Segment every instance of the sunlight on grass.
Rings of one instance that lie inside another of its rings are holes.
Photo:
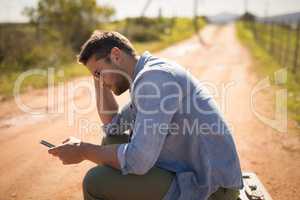
[[[174,21],[173,28],[167,31],[169,33],[162,33],[158,32],[160,40],[158,40],[141,42],[133,41],[133,44],[139,53],[143,53],[145,51],[155,52],[163,49],[175,43],[179,42],[188,38],[192,36],[195,32],[193,27],[193,23],[192,19],[188,18],[177,18]],[[62,81],[68,81],[73,79],[76,77],[85,76],[89,75],[87,68],[75,62],[76,59],[74,55],[74,62],[67,64],[56,64],[48,67],[54,67],[55,71],[55,83],[58,83]],[[23,71],[17,68],[13,70],[8,70],[1,75],[0,76],[0,100],[4,100],[12,97],[13,93],[14,83],[17,78]],[[48,83],[47,77],[43,76],[33,75],[27,77],[22,84],[21,91],[25,92],[31,89],[35,89],[47,87]],[[103,25],[100,29],[111,30],[117,30],[125,26],[125,22],[123,19],[122,21],[114,22],[107,24]],[[200,27],[204,27],[205,23],[203,19],[199,19],[198,23]],[[47,71],[47,67],[42,67],[37,69],[39,69]],[[62,77],[60,72],[62,70],[64,72]]]
[[[280,70],[280,63],[276,62],[274,58],[256,42],[254,36],[250,30],[246,28],[242,22],[238,22],[236,25],[239,39],[243,42],[250,51],[253,57],[253,64],[254,68],[257,72],[258,75],[262,77],[267,76],[272,80],[275,71]],[[300,123],[300,100],[299,102],[300,94],[299,95],[300,88],[300,84],[296,80],[296,75],[289,70],[288,71],[287,77],[287,82],[285,85],[288,91],[288,108],[293,119]]]

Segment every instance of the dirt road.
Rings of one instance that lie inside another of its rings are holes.
[[[228,25],[223,27],[207,26],[202,32],[202,36],[211,45],[208,47],[200,46],[196,37],[190,39],[158,53],[158,55],[175,60],[180,63],[201,80],[206,82],[220,104],[220,106],[233,130],[239,153],[243,170],[256,172],[263,182],[275,200],[298,200],[300,196],[300,144],[299,137],[292,133],[286,134],[280,133],[258,120],[250,106],[250,95],[251,91],[258,80],[251,67],[251,58],[247,50],[237,40],[234,25]],[[99,127],[99,122],[95,105],[80,115],[70,111],[70,104],[82,108],[92,103],[93,98],[87,89],[79,88],[74,96],[70,94],[69,90],[74,88],[75,84],[91,85],[86,77],[56,88],[54,91],[60,93],[59,98],[54,100],[53,104],[47,106],[47,90],[38,90],[21,96],[21,101],[35,110],[39,109],[44,114],[36,115],[26,114],[17,107],[14,101],[0,103],[0,142],[1,146],[0,159],[0,200],[7,200],[14,199],[27,200],[31,199],[40,200],[56,199],[61,200],[77,200],[82,199],[81,188],[81,181],[86,171],[95,164],[87,162],[74,166],[63,166],[60,161],[49,156],[46,149],[38,143],[40,139],[46,139],[51,142],[57,144],[69,136],[73,135],[94,143],[99,143],[102,136]],[[273,116],[274,99],[269,89],[268,92],[262,92],[256,99],[257,104],[256,111],[267,116]],[[121,106],[128,101],[128,93],[117,98]],[[91,126],[86,126],[87,121],[93,122]],[[52,110],[54,113],[46,113]]]

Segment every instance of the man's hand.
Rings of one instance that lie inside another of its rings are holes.
[[[117,154],[118,144],[110,145],[106,145],[104,146],[81,142],[78,138],[71,137],[64,141],[62,145],[49,149],[48,153],[58,157],[62,161],[64,165],[74,164],[78,164],[84,160],[88,160],[93,162],[97,164],[101,164],[108,165],[116,169],[120,169],[119,160],[118,162]]]
[[[95,90],[97,106],[97,110],[100,118],[103,124],[106,124],[111,122],[113,118],[114,115],[118,113],[118,105],[112,92],[109,88],[105,87],[103,81],[101,77],[100,78],[94,78]]]
[[[54,155],[52,156],[57,156],[61,160],[64,165],[72,164],[76,164],[82,162],[84,159],[85,161],[82,151],[82,147],[81,149],[82,144],[81,140],[78,139],[74,137],[71,137],[64,141],[63,140],[63,144],[59,146],[52,148],[48,150],[48,153]]]

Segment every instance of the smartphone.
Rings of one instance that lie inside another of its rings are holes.
[[[47,146],[45,147],[52,148],[56,146],[44,140],[42,140],[41,139],[40,144]]]

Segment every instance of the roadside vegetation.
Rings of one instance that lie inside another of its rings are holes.
[[[288,92],[288,108],[293,119],[295,119],[300,125],[300,77],[299,70],[295,68],[294,63],[292,57],[295,56],[294,52],[288,51],[286,47],[278,48],[279,45],[286,45],[285,39],[288,39],[290,47],[295,47],[297,42],[296,37],[296,33],[290,32],[285,31],[282,26],[273,27],[275,33],[276,29],[280,34],[272,39],[269,37],[271,36],[262,30],[270,30],[270,27],[265,27],[269,25],[260,24],[256,26],[256,33],[254,33],[250,26],[245,22],[240,21],[236,24],[238,36],[242,43],[246,45],[252,54],[255,68],[259,75],[264,76],[268,76],[272,79],[275,72],[283,67],[287,70],[287,82],[283,86],[287,88]],[[270,45],[266,48],[266,41],[272,41],[274,49]],[[255,36],[255,34],[260,34],[259,38],[261,39],[257,40],[258,35]]]
[[[55,83],[67,81],[75,77],[84,76],[89,74],[86,68],[76,62],[76,57],[83,43],[95,29],[108,30],[112,30],[120,32],[129,38],[140,54],[146,50],[153,52],[160,50],[170,45],[190,37],[195,34],[193,18],[165,18],[161,16],[154,18],[139,17],[137,18],[131,18],[115,21],[110,20],[116,12],[113,8],[106,6],[99,6],[95,0],[87,0],[71,1],[65,0],[57,1],[39,0],[37,8],[26,8],[24,12],[30,19],[30,23],[12,24],[0,24],[0,38],[1,42],[0,49],[0,101],[12,97],[15,80],[23,72],[34,69],[43,69],[54,68],[55,72]],[[47,86],[47,77],[43,76],[33,75],[26,79],[22,85],[22,92],[37,88],[42,88]],[[203,28],[205,21],[202,17],[197,20],[197,25]]]

